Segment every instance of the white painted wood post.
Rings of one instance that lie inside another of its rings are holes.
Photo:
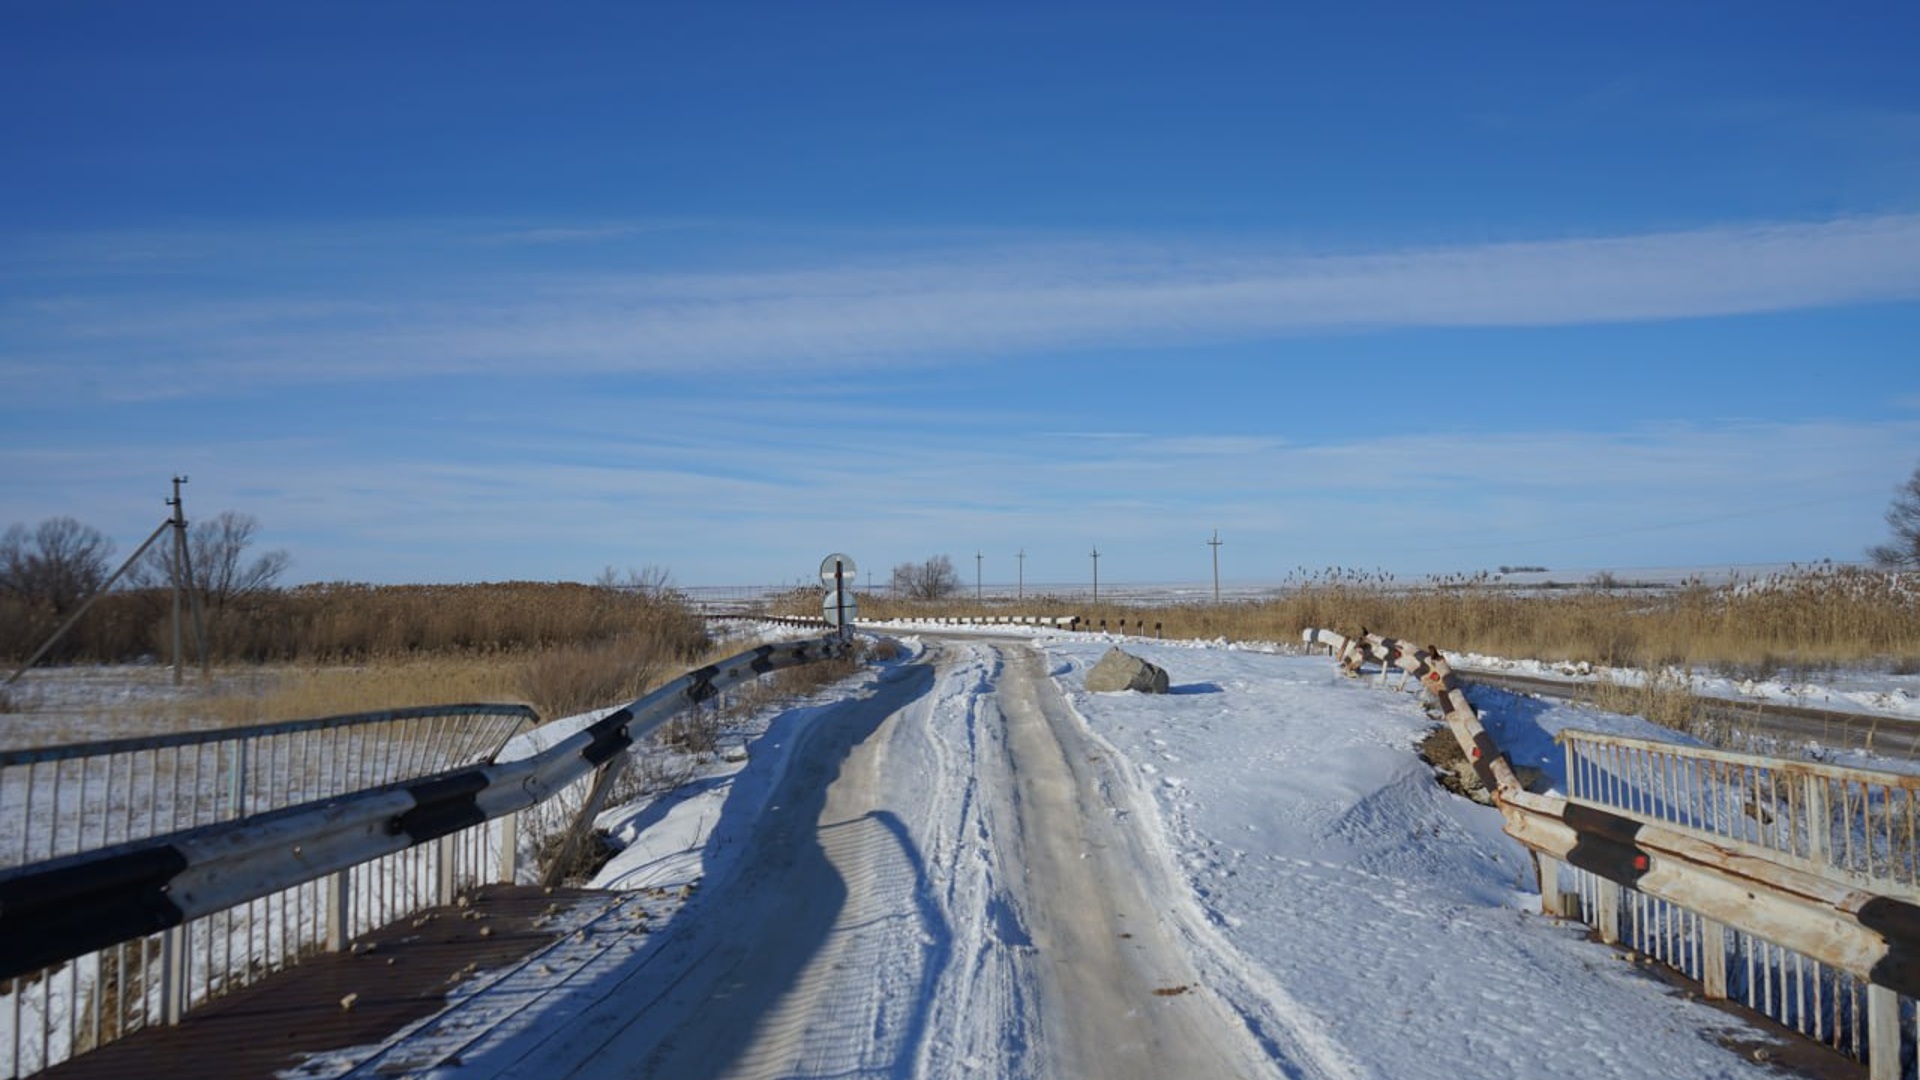
[[[1899,1080],[1901,1061],[1901,1038],[1898,995],[1894,990],[1875,984],[1869,984],[1867,998],[1868,1020],[1868,1056],[1869,1080]]]

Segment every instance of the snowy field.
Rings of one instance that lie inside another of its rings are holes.
[[[1430,724],[1413,695],[1340,677],[1328,659],[1277,648],[1132,642],[1127,645],[1165,668],[1174,692],[1161,697],[1084,690],[1083,675],[1111,643],[1095,635],[977,635],[972,644],[896,631],[911,654],[814,700],[761,718],[736,735],[746,760],[716,766],[689,787],[602,820],[627,846],[596,883],[626,892],[569,917],[553,946],[515,968],[470,982],[466,996],[386,1045],[317,1057],[298,1076],[682,1075],[652,1071],[672,1057],[676,1026],[716,1023],[753,998],[755,1051],[698,1075],[907,1077],[1055,1075],[1046,1025],[1059,1019],[1021,995],[1045,996],[1047,948],[1039,902],[1001,879],[1028,872],[1005,854],[1016,838],[987,793],[1003,764],[987,744],[1013,719],[994,697],[1021,649],[1038,650],[1037,668],[1069,707],[1108,837],[1132,859],[1154,926],[1183,951],[1180,970],[1130,1005],[1133,1025],[1159,1019],[1154,1011],[1216,1006],[1231,1019],[1240,1072],[1278,1077],[1715,1077],[1779,1075],[1728,1043],[1765,1043],[1768,1037],[1681,996],[1583,931],[1541,916],[1529,860],[1493,811],[1445,794],[1413,751]],[[1518,759],[1559,777],[1552,732],[1569,727],[1671,735],[1635,719],[1498,693],[1475,691],[1488,727]],[[822,824],[781,838],[782,851],[817,837],[827,859],[775,904],[755,899],[768,828],[789,829],[794,794],[832,783],[802,817]],[[800,928],[815,904],[827,909],[817,945],[807,944],[789,990],[755,999],[752,972],[783,983],[760,922],[789,918],[788,939],[817,940]],[[744,973],[719,997],[675,1004],[660,983],[734,963]],[[834,817],[849,772],[864,770],[879,806]],[[847,857],[852,821],[884,822]],[[765,1049],[766,1027],[805,1033]],[[849,735],[839,719],[852,710],[868,717]],[[678,969],[674,953],[700,950],[701,961]]]

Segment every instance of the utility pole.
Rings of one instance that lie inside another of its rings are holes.
[[[1025,554],[1023,548],[1017,553],[1018,569],[1017,600],[1024,600],[1024,562]]]
[[[1217,527],[1213,533],[1213,537],[1208,543],[1212,547],[1213,565],[1214,600],[1217,606],[1220,602],[1219,567],[1219,549],[1223,541],[1219,539]]]
[[[173,509],[167,524],[174,533],[174,555],[171,561],[172,593],[172,620],[173,682],[175,686],[182,684],[182,590],[186,591],[191,599],[197,643],[199,647],[203,679],[208,675],[209,660],[203,612],[192,569],[181,490],[181,485],[189,481],[189,477],[177,475],[172,478],[172,496],[165,503]]]
[[[977,550],[976,555],[976,602],[980,603],[983,599],[982,577],[983,567],[983,553]]]
[[[1093,562],[1093,603],[1097,605],[1098,601],[1098,560],[1100,556],[1096,544],[1093,548],[1091,555]]]

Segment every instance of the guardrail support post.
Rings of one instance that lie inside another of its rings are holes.
[[[327,908],[327,930],[326,949],[333,953],[346,948],[350,935],[351,870],[342,870],[328,876],[326,884]]]
[[[439,838],[437,842],[436,860],[438,865],[438,880],[437,901],[438,906],[449,906],[455,902],[457,889],[457,846],[458,834],[449,834]]]
[[[1869,984],[1867,998],[1868,1020],[1868,1041],[1867,1054],[1870,1080],[1898,1080],[1901,1075],[1901,1038],[1898,995],[1894,990],[1875,984]]]
[[[1560,887],[1560,861],[1541,853],[1535,853],[1535,857],[1541,896],[1542,914],[1559,918],[1571,917],[1573,913],[1569,902],[1570,898]]]
[[[1724,1000],[1728,997],[1727,942],[1725,926],[1717,921],[1701,918],[1698,925],[1702,970],[1701,980],[1705,997],[1709,1000]]]
[[[500,883],[513,884],[517,881],[518,827],[519,813],[507,814],[500,821],[499,855],[500,871]]]
[[[630,747],[619,752],[600,765],[584,801],[564,835],[551,863],[546,867],[542,877],[542,884],[550,888],[563,884],[579,845],[592,830],[593,825],[620,772],[625,768],[632,752]]]
[[[1602,942],[1610,945],[1619,943],[1621,939],[1621,921],[1624,887],[1616,883],[1596,876],[1596,903],[1594,917],[1597,924],[1595,928]]]
[[[182,924],[170,928],[163,933],[161,948],[161,1021],[169,1027],[180,1024],[186,1010],[188,977],[187,970],[190,965],[187,925]]]

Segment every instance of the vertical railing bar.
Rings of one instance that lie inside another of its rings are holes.
[[[38,763],[30,762],[25,769],[27,773],[24,816],[21,820],[20,849],[18,865],[24,865],[29,862],[31,837],[32,830],[26,826],[34,820],[33,811],[34,798],[38,783]]]

